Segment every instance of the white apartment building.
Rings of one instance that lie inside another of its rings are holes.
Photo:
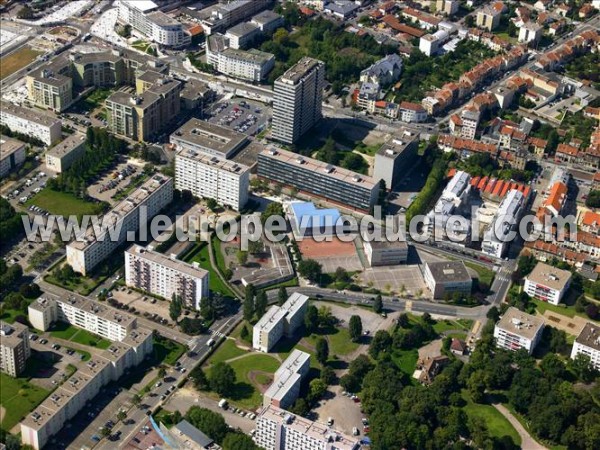
[[[422,122],[426,121],[428,116],[427,112],[423,106],[419,104],[410,102],[402,101],[400,105],[399,112],[399,118],[404,122],[410,123],[415,122]]]
[[[404,241],[379,241],[375,240],[369,241],[363,238],[363,248],[368,261],[371,267],[378,266],[384,266],[397,265],[406,262],[408,257],[408,244]]]
[[[6,126],[14,132],[20,133],[38,139],[47,145],[50,145],[61,140],[61,120],[39,111],[21,107],[5,101],[0,101],[0,124]]]
[[[528,314],[521,311],[514,307],[509,307],[505,313],[495,326],[494,333],[494,337],[496,340],[496,346],[507,350],[516,351],[520,349],[526,349],[531,355],[542,335],[544,325],[544,321],[541,317]]]
[[[125,251],[125,281],[127,286],[134,287],[170,300],[174,294],[180,297],[185,305],[199,310],[201,299],[209,296],[209,272],[199,267],[197,263],[189,264],[166,256],[151,249],[136,245],[134,245]]]
[[[518,42],[522,43],[526,43],[537,42],[542,37],[543,33],[543,27],[535,22],[531,21],[523,24],[519,29]]]
[[[302,294],[295,292],[289,296],[287,300],[281,307],[273,305],[253,327],[253,348],[263,352],[269,352],[284,334],[289,337],[292,337],[296,330],[302,325],[305,313],[308,306],[308,297]]]
[[[15,171],[24,163],[26,156],[25,144],[19,140],[0,135],[0,177],[4,177]]]
[[[325,63],[305,56],[275,81],[273,97],[273,110],[272,133],[273,139],[289,144],[293,144],[322,118],[322,94],[325,78]]]
[[[571,359],[573,359],[579,354],[587,355],[590,359],[590,361],[596,370],[600,371],[600,326],[596,325],[588,321],[575,341],[571,353]]]
[[[270,405],[261,410],[256,420],[256,432],[254,439],[257,445],[267,450],[358,450],[360,446],[360,438],[348,436],[324,424],[296,416],[286,410]]]
[[[158,10],[158,5],[149,0],[120,0],[118,7],[118,17],[121,22],[131,25],[133,29],[141,33],[152,41],[165,46],[178,48],[191,44],[191,36],[186,31],[181,23]]]
[[[435,55],[440,52],[441,46],[451,38],[448,32],[444,30],[439,30],[432,34],[427,34],[421,37],[419,43],[419,50],[429,57]]]
[[[26,362],[30,355],[29,336],[29,332],[27,327],[17,322],[10,324],[4,322],[0,322],[0,370],[5,373],[13,377],[17,377],[25,368]]]
[[[284,334],[284,319],[287,312],[273,304],[253,327],[253,348],[263,352],[268,353]]]
[[[539,261],[533,271],[525,278],[524,291],[531,297],[554,305],[558,305],[570,286],[572,273],[567,270],[562,270]]]
[[[436,13],[451,16],[457,13],[459,9],[459,0],[436,0]]]
[[[219,4],[212,12],[210,17],[201,21],[205,34],[209,35],[215,32],[224,30],[250,17],[271,5],[272,0],[238,0],[227,3],[225,2],[219,2]]]
[[[123,341],[127,336],[137,325],[137,319],[133,316],[79,296],[71,295],[67,298],[55,296],[42,297],[28,306],[28,312],[29,320],[33,327],[41,331],[46,331],[57,321],[65,322],[84,329],[101,337],[114,341]]]
[[[239,210],[244,207],[248,199],[250,168],[231,159],[247,142],[246,136],[226,128],[196,119],[191,119],[170,136],[170,140],[176,150],[175,165],[175,187],[180,190],[188,190],[198,197],[215,199],[218,203]]]
[[[250,22],[242,22],[227,30],[225,37],[229,39],[230,48],[237,49],[244,49],[250,46],[251,43],[261,35],[261,31],[258,26]]]
[[[489,228],[485,231],[482,243],[482,252],[491,256],[498,258],[502,257],[510,244],[510,238],[511,234],[517,225],[523,211],[524,199],[523,193],[513,188],[502,201],[496,214]]]
[[[114,252],[127,239],[131,239],[127,236],[129,231],[137,233],[142,223],[150,220],[166,206],[172,202],[174,184],[172,178],[159,174],[155,174],[140,187],[119,203],[110,211],[101,218],[101,222],[104,226],[104,231],[96,237],[93,227],[89,228],[82,240],[78,238],[67,245],[67,262],[77,273],[87,274],[106,258]],[[106,231],[108,227],[117,231],[120,222],[120,231],[117,236],[110,236],[110,230]]]
[[[274,374],[273,382],[263,395],[263,405],[266,407],[270,405],[285,409],[291,407],[299,395],[302,380],[308,373],[310,369],[310,355],[295,348]]]
[[[46,166],[51,170],[57,173],[60,173],[68,169],[74,162],[85,154],[86,148],[86,135],[76,132],[71,135],[67,136],[64,140],[48,150],[45,155]]]
[[[275,64],[275,58],[273,54],[264,52],[254,49],[244,50],[227,47],[220,51],[216,51],[210,50],[210,56],[209,54],[210,43],[207,47],[207,59],[215,68],[219,72],[232,77],[250,81],[254,81],[259,82],[267,77],[268,73],[272,70]]]
[[[251,18],[251,23],[257,26],[262,32],[266,34],[270,34],[277,30],[285,25],[285,20],[282,16],[270,10],[265,10]]]
[[[76,416],[85,405],[96,397],[107,383],[118,380],[130,368],[141,363],[145,357],[153,351],[152,332],[147,329],[136,329],[130,331],[125,339],[121,342],[113,342],[109,348],[97,356],[93,356],[89,361],[76,363],[77,371],[60,386],[20,423],[22,442],[38,450],[42,448],[50,441],[52,436],[61,430],[69,420]]]

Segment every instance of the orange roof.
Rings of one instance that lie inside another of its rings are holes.
[[[513,188],[511,184],[507,183],[505,183],[505,185],[502,190],[500,196],[503,197],[506,195],[509,190]]]
[[[447,176],[449,178],[453,178],[457,171],[455,168],[450,168],[448,171]]]
[[[315,13],[316,12],[312,9],[304,6],[299,8],[299,11],[303,14],[310,17],[314,15]]]
[[[552,206],[554,210],[558,212],[560,211],[565,200],[567,195],[567,187],[564,183],[560,182],[556,182],[552,187],[549,195],[543,205],[547,207]]]
[[[493,178],[492,180],[491,178],[485,187],[484,192],[486,193],[490,193],[493,191],[494,187],[498,181],[497,179]]]
[[[195,36],[203,33],[203,28],[200,24],[196,24],[189,28],[188,29],[188,33],[189,31],[190,35]]]
[[[488,181],[488,177],[486,176],[484,176],[480,181],[478,186],[476,187],[480,190],[483,189],[487,182]]]
[[[557,149],[556,153],[560,153],[565,154],[572,156],[577,156],[579,152],[579,151],[576,147],[566,144],[559,144],[557,148]]]
[[[492,192],[492,195],[495,196],[499,196],[502,189],[503,189],[505,182],[501,180],[499,180],[496,184]]]
[[[480,178],[478,175],[471,180],[471,186],[476,188],[480,180]]]
[[[530,192],[531,188],[528,186],[526,186],[523,193],[525,198],[527,198]]]
[[[600,226],[600,214],[595,212],[587,211],[583,216],[582,220],[582,224],[587,226],[596,227]]]
[[[543,148],[545,149],[547,145],[547,141],[543,139],[534,137],[530,137],[528,140],[529,143],[535,147],[539,148]]]
[[[383,17],[383,22],[387,24],[391,28],[399,32],[405,33],[410,35],[414,37],[418,37],[419,38],[425,35],[424,31],[406,25],[401,23],[397,18],[391,15],[387,15]]]

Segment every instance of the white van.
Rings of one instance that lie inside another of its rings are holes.
[[[210,347],[215,344],[215,342],[211,337],[207,342],[207,344],[206,345]]]

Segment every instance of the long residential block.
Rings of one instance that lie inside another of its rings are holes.
[[[292,406],[299,394],[302,380],[308,373],[310,369],[310,355],[295,348],[275,373],[272,383],[263,395],[263,406],[273,405],[282,408],[288,408]]]
[[[17,170],[24,163],[26,156],[25,144],[19,140],[0,135],[0,177],[5,177],[10,173]]]
[[[189,264],[164,255],[151,249],[136,245],[132,245],[125,253],[125,281],[128,286],[137,288],[169,300],[176,294],[186,306],[200,310],[201,299],[209,296],[209,272],[199,267],[197,263]]]
[[[48,145],[58,142],[61,138],[61,120],[59,119],[32,109],[21,107],[5,101],[0,102],[0,124],[6,126],[14,132],[20,133],[37,139]]]
[[[304,192],[353,209],[367,211],[377,202],[379,191],[379,182],[370,177],[284,150],[270,148],[263,151],[258,155],[258,175],[263,178],[289,186]]]
[[[305,313],[308,306],[308,297],[302,294],[296,292],[289,296],[287,301],[280,307],[275,305],[270,308],[253,327],[253,348],[260,351],[269,352],[278,341],[285,335],[291,337],[295,332],[303,323]]]
[[[496,340],[496,346],[507,350],[516,351],[520,349],[525,349],[531,354],[541,338],[544,325],[544,321],[541,317],[528,314],[521,311],[513,307],[509,307],[505,313],[495,326],[494,333],[494,337]]]
[[[87,274],[112,253],[128,238],[128,232],[137,232],[142,222],[150,220],[166,206],[172,202],[174,185],[172,178],[159,174],[155,174],[140,187],[119,203],[100,220],[104,227],[101,233],[95,234],[93,227],[89,228],[83,238],[72,241],[67,247],[67,262],[77,272]],[[111,237],[110,230],[115,231]]]
[[[48,150],[45,155],[46,166],[57,173],[60,173],[68,169],[73,163],[84,155],[86,150],[86,136],[80,132],[75,132],[53,147]]]

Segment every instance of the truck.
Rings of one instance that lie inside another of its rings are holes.
[[[228,403],[226,399],[225,400],[224,398],[219,401],[218,406],[223,409],[227,409],[227,407]]]

